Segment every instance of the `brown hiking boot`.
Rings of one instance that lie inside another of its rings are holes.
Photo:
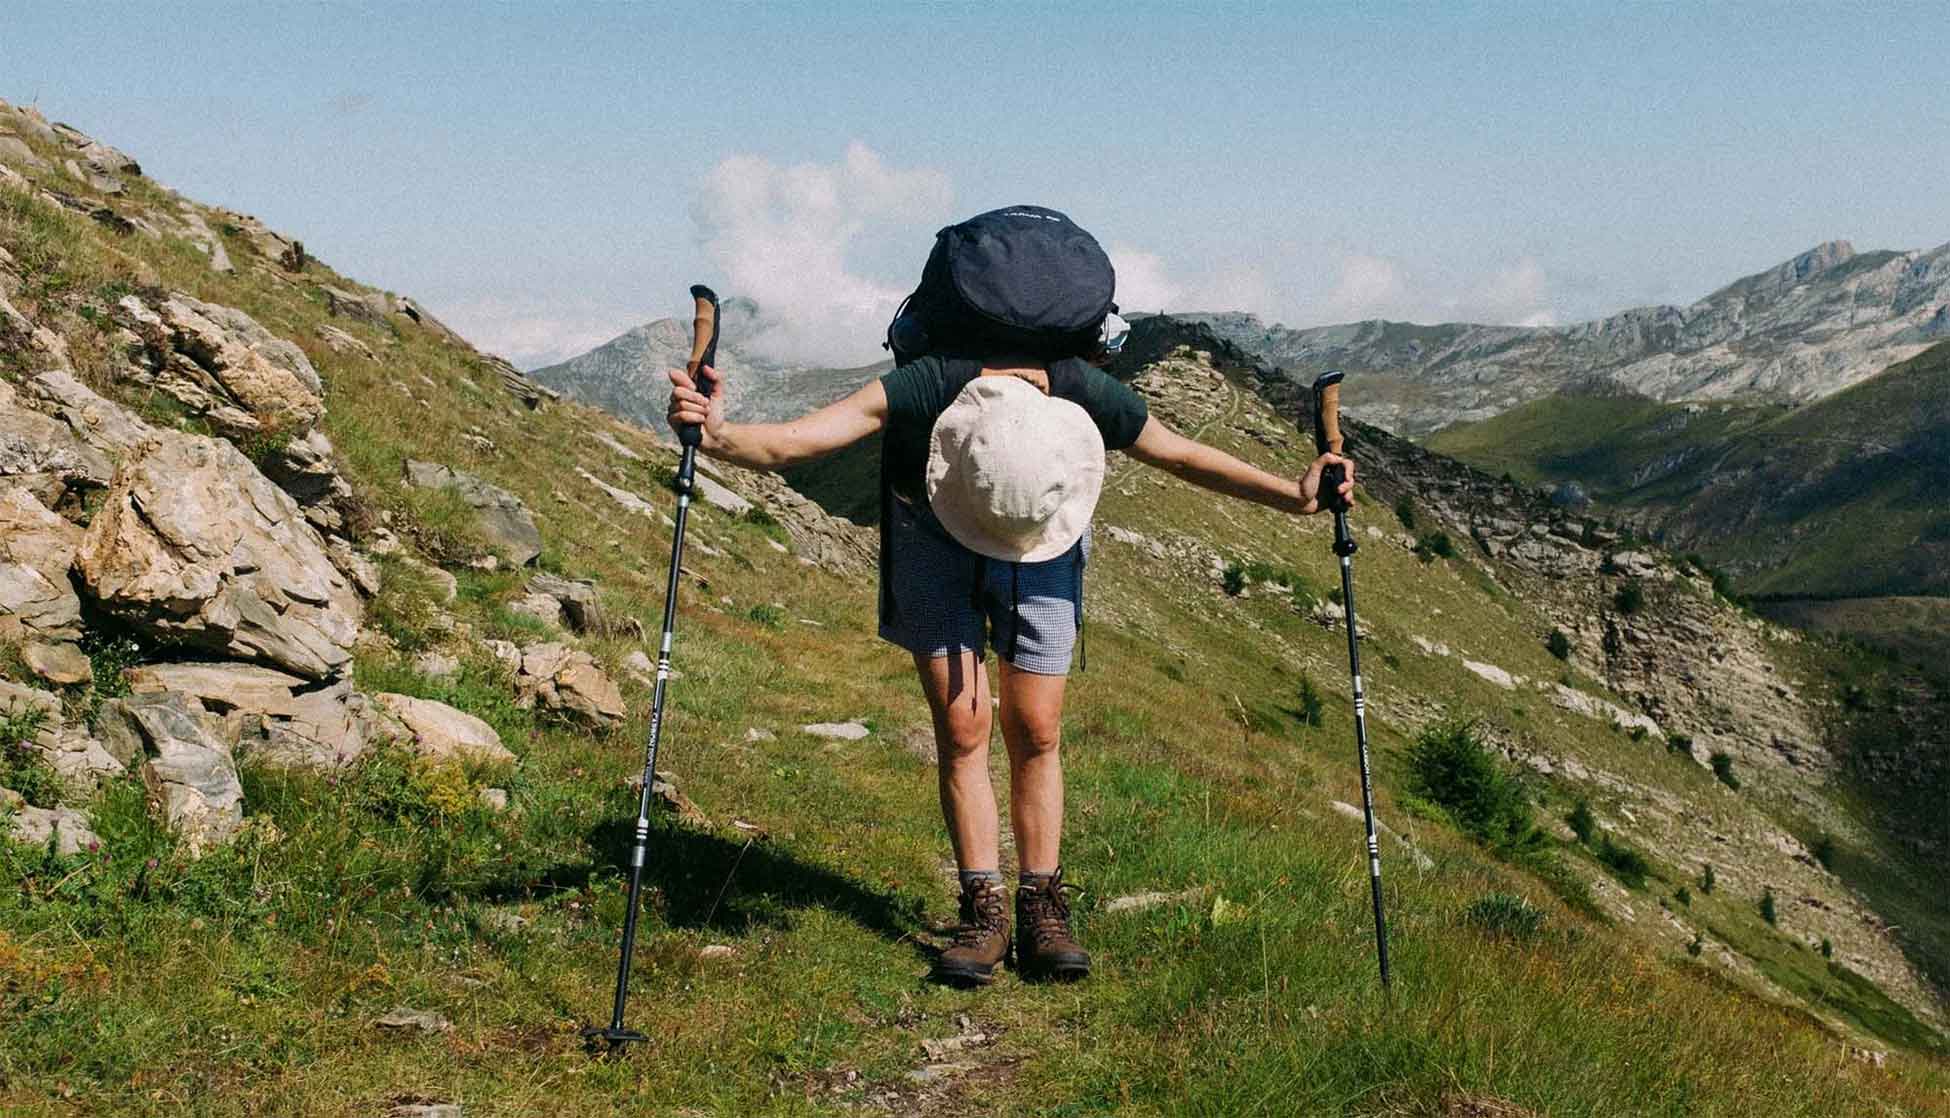
[[[960,898],[960,924],[955,931],[952,943],[941,953],[936,972],[942,980],[962,984],[985,985],[993,981],[996,968],[1008,955],[1011,941],[1004,889],[999,881],[982,880],[965,887]]]
[[[1071,981],[1088,976],[1090,956],[1075,940],[1070,929],[1068,900],[1064,890],[1076,888],[1063,883],[1060,867],[1041,883],[1019,885],[1016,898],[1017,926],[1016,958],[1018,970],[1027,977]]]

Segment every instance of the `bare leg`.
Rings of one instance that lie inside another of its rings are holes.
[[[1000,707],[1003,734],[1010,761],[1012,824],[1016,838],[1019,866],[1023,871],[1045,873],[1059,868],[1064,794],[1059,752],[1062,708],[1067,677],[1018,671],[999,659]]]
[[[999,870],[997,807],[988,769],[992,714],[987,672],[973,652],[965,651],[954,655],[931,658],[916,654],[914,660],[932,713],[938,760],[939,795],[942,809],[960,870]]]

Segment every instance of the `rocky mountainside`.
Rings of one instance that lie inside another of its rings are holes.
[[[1636,396],[1572,394],[1536,401],[1481,423],[1456,425],[1429,438],[1429,446],[1489,469],[1564,488],[1574,499],[1584,495],[1680,552],[1698,552],[1726,572],[1738,589],[1753,594],[1835,598],[1950,594],[1950,416],[1950,343],[1940,343],[1872,378],[1799,408],[1660,403]]]
[[[584,354],[530,373],[537,382],[622,418],[651,427],[662,425],[671,389],[665,372],[685,366],[691,351],[691,320],[665,317],[639,326]],[[787,419],[840,398],[888,367],[887,363],[856,369],[828,369],[781,362],[752,351],[742,342],[760,331],[760,309],[750,299],[734,296],[721,300],[721,342],[717,364],[726,376],[727,414],[737,421],[760,422]]]
[[[674,1041],[652,1062],[588,1063],[575,1028],[607,1012],[669,546],[671,449],[654,432],[580,405],[465,344],[415,302],[348,279],[252,217],[184,200],[88,135],[0,102],[0,1109],[10,1113],[521,1114],[541,1109],[930,1114],[1025,1112],[1057,1100],[1087,1110],[1236,1113],[1277,1096],[1301,1110],[1514,1115],[1631,1109],[1664,1115],[1942,1114],[1950,925],[1939,898],[1950,698],[1910,675],[1762,622],[1716,596],[1705,574],[1622,531],[1359,422],[1348,428],[1364,481],[1357,574],[1399,973],[1392,1007],[1374,989],[1356,833],[1344,638],[1324,523],[1214,498],[1120,457],[1111,465],[1089,571],[1088,668],[1073,679],[1064,732],[1075,911],[1100,973],[1061,995],[1011,978],[975,993],[922,982],[951,910],[928,721],[906,656],[874,639],[873,537],[774,477],[710,466],[678,579],[680,626],[630,1024]],[[1121,371],[1172,425],[1272,470],[1297,472],[1310,457],[1288,379],[1194,323],[1141,322]],[[1472,741],[1525,831],[1520,848],[1488,844],[1414,760],[1430,741]]]
[[[1303,383],[1331,367],[1362,375],[1368,390],[1356,408],[1362,418],[1406,436],[1419,436],[1460,421],[1486,418],[1593,379],[1660,401],[1804,402],[1819,399],[1867,379],[1950,335],[1950,243],[1928,251],[1858,253],[1847,241],[1833,240],[1766,271],[1740,279],[1690,305],[1635,308],[1600,320],[1562,327],[1516,327],[1461,324],[1423,325],[1376,320],[1298,330],[1268,325],[1248,314],[1184,315]]]

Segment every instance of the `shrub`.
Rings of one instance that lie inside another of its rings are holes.
[[[1521,897],[1513,894],[1498,892],[1488,894],[1471,903],[1464,913],[1464,921],[1490,934],[1516,939],[1534,938],[1541,930],[1545,918],[1543,912]]]
[[[1713,893],[1716,885],[1716,874],[1711,864],[1705,864],[1699,880],[1699,885],[1702,893],[1709,894]]]
[[[1547,649],[1553,656],[1561,660],[1568,660],[1572,648],[1569,636],[1560,629],[1553,629],[1546,642]]]
[[[1528,800],[1520,784],[1497,765],[1470,722],[1448,721],[1426,728],[1408,751],[1412,792],[1443,808],[1461,829],[1496,849],[1511,852],[1536,843],[1538,837]]]
[[[1703,937],[1697,932],[1692,941],[1688,944],[1687,949],[1689,955],[1696,958],[1702,954],[1703,950]]]
[[[1820,951],[1823,958],[1828,960],[1832,960],[1834,950],[1832,940],[1826,937],[1821,940]]]
[[[759,604],[751,607],[747,612],[748,619],[756,623],[774,629],[784,628],[785,612],[782,607],[772,604]]]
[[[1417,514],[1412,500],[1406,493],[1396,500],[1393,507],[1394,512],[1405,531],[1413,532],[1417,526]]]
[[[1690,907],[1692,897],[1690,889],[1682,884],[1673,894],[1674,900],[1684,907]]]
[[[1778,919],[1775,896],[1771,887],[1766,887],[1759,905],[1759,911],[1761,916],[1770,926],[1777,925]]]
[[[1614,605],[1619,612],[1628,615],[1637,614],[1644,606],[1644,592],[1639,583],[1635,580],[1627,583],[1617,591],[1614,597]]]
[[[1576,803],[1572,811],[1564,818],[1580,842],[1589,844],[1597,833],[1595,817],[1591,811],[1587,801],[1581,798]]]
[[[1812,855],[1824,870],[1831,870],[1836,851],[1836,846],[1832,836],[1824,833],[1816,838],[1811,851]]]
[[[1323,598],[1318,590],[1302,577],[1296,577],[1291,587],[1291,599],[1293,608],[1299,613],[1311,613]]]
[[[1297,689],[1296,697],[1298,704],[1298,717],[1301,722],[1310,727],[1319,727],[1323,720],[1323,697],[1309,676],[1302,674]]]
[[[1418,537],[1414,553],[1425,561],[1429,561],[1435,558],[1451,559],[1456,554],[1453,542],[1446,532],[1434,531]]]
[[[1225,567],[1222,574],[1222,587],[1225,593],[1230,596],[1238,596],[1245,588],[1245,572],[1236,562],[1229,562]]]
[[[1689,735],[1681,733],[1671,733],[1667,739],[1667,747],[1669,752],[1689,756],[1693,755],[1694,739]]]
[[[1622,843],[1616,842],[1608,834],[1600,837],[1595,852],[1598,859],[1620,882],[1633,889],[1643,888],[1652,868],[1648,860],[1638,851]]]
[[[1715,751],[1711,756],[1710,761],[1713,772],[1716,778],[1731,789],[1738,790],[1741,785],[1733,770],[1733,760],[1729,754],[1724,751]]]

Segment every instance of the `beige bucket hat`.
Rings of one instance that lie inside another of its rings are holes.
[[[1100,432],[1085,410],[1074,402],[1044,395],[1037,387],[1015,376],[976,376],[936,420],[931,435],[926,477],[928,498],[934,515],[956,540],[986,558],[1035,563],[1062,556],[1081,538],[1093,514],[1105,474],[1105,446]]]

